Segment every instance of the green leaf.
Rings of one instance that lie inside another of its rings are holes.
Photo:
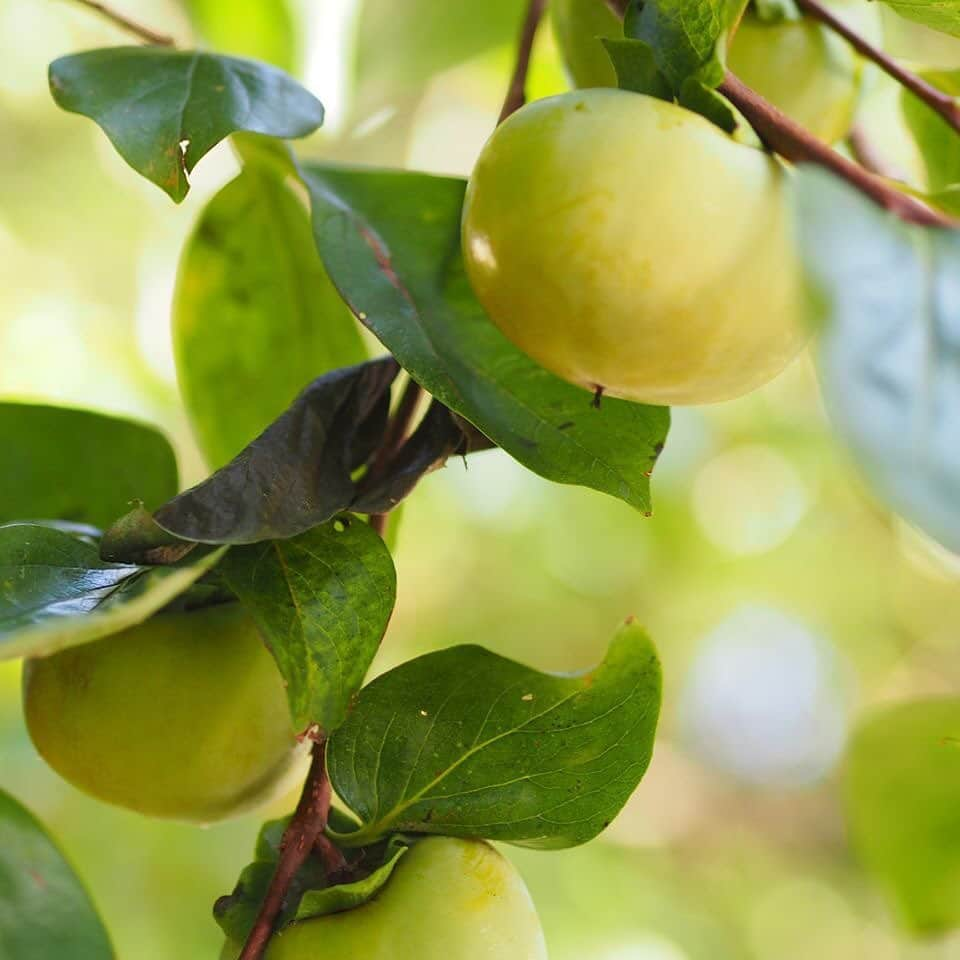
[[[121,47],[95,50],[60,58],[49,65],[50,92],[60,108],[89,117],[103,129],[119,153],[135,170],[160,187],[176,202],[183,200],[189,189],[188,175],[209,150],[232,132],[245,131],[283,138],[303,137],[317,129],[324,119],[321,102],[279,69],[255,61],[194,51],[178,51],[148,47]]]
[[[907,19],[955,37],[960,37],[960,0],[883,0],[886,4],[898,14]]]
[[[460,221],[465,185],[464,181],[405,172],[364,171],[309,165],[301,169],[313,201],[315,239],[331,278],[354,311],[420,384],[531,470],[553,481],[587,486],[615,496],[642,510],[650,510],[649,476],[669,427],[669,410],[610,399],[594,410],[588,393],[548,373],[511,344],[490,322],[472,293],[464,271],[460,246]]]
[[[85,888],[42,825],[10,795],[0,789],[0,947],[0,956],[9,960],[111,960],[115,956],[105,929]]]
[[[392,837],[389,841],[356,851],[350,851],[350,858],[342,872],[330,878],[317,856],[311,856],[293,881],[284,900],[284,905],[275,929],[279,929],[296,920],[304,920],[358,907],[370,900],[385,885],[398,861],[409,848],[409,843],[400,837]],[[279,857],[281,838],[290,818],[264,823],[257,841],[255,860],[243,870],[233,893],[218,900],[214,908],[214,917],[232,943],[242,944],[248,936],[270,884]]]
[[[846,806],[852,840],[863,861],[894,904],[902,924],[916,931],[933,935],[960,926],[960,698],[945,698],[899,703],[878,712],[858,728],[850,746],[845,783]]]
[[[396,597],[396,576],[390,553],[377,532],[356,518],[344,518],[315,528],[295,538],[231,549],[218,571],[252,616],[279,666],[286,685],[294,727],[301,730],[314,722],[327,732],[341,725],[352,698],[361,685],[390,620]]]
[[[691,79],[710,88],[717,86],[723,78],[723,63],[721,56],[728,30],[739,18],[748,0],[631,0],[624,21],[625,36],[646,42],[652,50],[656,65],[678,96],[683,90]],[[695,109],[704,102],[701,96],[691,96],[688,87],[687,105]]]
[[[175,599],[215,565],[223,553],[219,550],[188,564],[173,567],[147,568],[101,561],[96,540],[42,525],[20,523],[0,526],[0,659],[48,655],[61,649],[99,639],[140,623]]]
[[[336,793],[362,821],[361,829],[341,839],[350,844],[366,843],[397,831],[487,838],[547,849],[582,844],[602,832],[633,792],[649,764],[660,705],[661,675],[656,652],[643,630],[629,622],[616,634],[604,663],[579,676],[549,676],[475,646],[455,647],[415,659],[377,678],[361,692],[345,724],[331,735],[327,766]]]
[[[195,433],[210,465],[218,467],[229,461],[290,405],[300,387],[326,371],[361,362],[367,354],[353,318],[329,280],[313,244],[308,215],[278,174],[264,165],[249,165],[214,197],[204,211],[182,257],[173,312],[173,332],[179,382]]]
[[[266,61],[286,71],[295,72],[300,58],[300,46],[298,36],[298,25],[288,0],[231,0],[228,11],[220,0],[182,0],[195,28],[211,46],[222,52]]]
[[[960,329],[956,321],[960,290],[960,235],[955,231],[910,226],[884,211],[849,186],[818,170],[802,167],[797,176],[801,252],[817,320],[822,329],[817,356],[823,395],[833,425],[848,445],[875,491],[895,510],[949,548],[960,552],[960,511],[957,507],[957,492],[960,488],[960,445],[956,440],[956,411],[960,388]]]
[[[381,442],[388,419],[391,384],[399,371],[394,359],[387,357],[327,373],[305,388],[291,406],[231,462],[156,511],[155,519],[165,530],[181,538],[209,543],[251,543],[295,536],[350,508],[358,490],[353,474],[368,461]]]
[[[653,96],[666,100],[673,100],[673,94],[669,84],[658,70],[653,52],[649,46],[641,40],[621,38],[608,39],[604,37],[602,41],[616,72],[618,86],[622,89]]]
[[[901,105],[905,120],[918,146],[926,170],[928,190],[936,194],[960,183],[960,136],[942,117],[905,88],[901,88]],[[954,97],[960,96],[960,71],[928,71],[921,74],[922,78],[934,86]]]
[[[0,522],[22,519],[61,519],[103,527],[128,510],[131,500],[141,500],[153,508],[176,494],[178,485],[175,455],[165,437],[150,426],[85,410],[23,403],[0,403],[0,446],[4,464],[0,474]]]

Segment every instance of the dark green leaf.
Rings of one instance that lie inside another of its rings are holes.
[[[639,627],[629,622],[618,632],[602,665],[580,676],[547,675],[474,646],[455,647],[418,658],[383,675],[364,688],[345,724],[331,735],[328,757],[329,774],[336,792],[364,824],[344,842],[365,844],[397,831],[486,838],[545,848],[572,846],[592,839],[608,825],[640,782],[650,760],[660,704],[660,666],[652,644]]]
[[[179,51],[149,47],[122,47],[95,50],[60,58],[50,65],[49,78],[52,95],[60,108],[92,118],[102,128],[122,157],[139,173],[162,188],[174,201],[182,201],[189,189],[188,175],[211,148],[235,131],[246,131],[284,138],[302,137],[321,126],[324,110],[319,101],[281,70],[255,61],[194,51]]]
[[[377,335],[415,379],[440,400],[534,472],[554,481],[588,486],[620,498],[642,510],[650,510],[649,476],[669,426],[669,410],[607,399],[597,411],[586,392],[550,374],[519,351],[490,323],[467,284],[460,247],[460,219],[465,185],[463,181],[402,172],[362,171],[311,165],[301,171],[313,199],[315,237],[330,276],[358,317]]]
[[[140,505],[117,520],[100,538],[100,559],[117,563],[167,565],[178,562],[198,545],[192,541],[185,541],[172,535],[158,525],[150,512]]]
[[[883,0],[886,4],[898,14],[907,19],[955,37],[960,37],[960,0]]]
[[[298,26],[288,0],[231,0],[228,12],[220,0],[182,0],[196,29],[211,46],[222,52],[267,61],[287,71],[296,71],[300,57]]]
[[[409,847],[401,837],[393,837],[389,841],[356,851],[349,851],[349,858],[342,872],[330,878],[317,856],[311,856],[292,883],[284,900],[284,907],[275,928],[279,929],[295,920],[303,920],[357,907],[371,899],[386,883],[400,858]],[[268,889],[279,857],[281,839],[288,822],[288,818],[265,823],[258,838],[254,862],[244,869],[232,894],[219,899],[214,908],[215,919],[230,941],[240,945],[246,940]],[[335,818],[342,823],[344,818],[332,810]]]
[[[618,85],[622,89],[653,96],[666,100],[673,100],[673,94],[670,86],[658,70],[652,50],[644,41],[634,39],[618,38],[616,39],[604,39],[603,43],[615,69]]]
[[[78,409],[21,403],[0,403],[0,449],[4,466],[0,473],[0,521],[24,519],[60,519],[104,527],[128,510],[131,500],[142,500],[151,508],[175,495],[178,487],[176,459],[168,442],[157,430],[139,423]]]
[[[361,362],[367,356],[355,321],[327,277],[312,240],[309,219],[300,201],[287,189],[280,175],[264,164],[252,163],[210,201],[185,249],[181,262],[173,315],[173,330],[179,382],[195,433],[210,465],[218,467],[229,461],[289,406],[300,387],[329,370]]]
[[[44,655],[112,634],[143,621],[185,591],[220,560],[220,550],[187,565],[154,569],[101,561],[98,546],[91,538],[36,524],[8,524],[0,529],[0,659]]]
[[[845,788],[851,837],[864,862],[893,903],[904,926],[931,935],[960,926],[960,699],[945,698],[901,703],[883,709],[859,727],[850,746]]]
[[[960,395],[960,328],[957,323],[957,305],[960,301],[960,233],[912,226],[883,211],[856,191],[819,170],[802,169],[798,178],[802,254],[818,322],[823,327],[818,354],[823,396],[833,424],[850,447],[872,486],[889,505],[950,549],[960,552],[960,448],[956,433],[957,399]]]
[[[352,473],[365,463],[381,441],[387,423],[391,384],[398,372],[397,364],[389,357],[325,374],[303,390],[292,406],[232,461],[198,485],[181,494],[157,511],[154,517],[163,528],[181,538],[211,543],[250,543],[294,536],[330,519],[350,507],[356,492]]]
[[[901,88],[901,106],[908,126],[915,139],[926,169],[928,190],[936,194],[960,183],[960,136],[943,118],[906,89]],[[960,71],[927,71],[922,74],[923,79],[954,97],[960,96]]]
[[[303,729],[314,722],[325,730],[333,730],[342,722],[352,698],[361,685],[385,631],[395,603],[396,577],[389,551],[378,534],[369,526],[355,518],[344,518],[317,527],[295,538],[233,548],[218,570],[252,616],[278,664],[286,684],[295,729]]]
[[[29,812],[8,794],[0,789],[0,957],[11,960],[112,960],[114,953],[107,934],[87,891],[43,827]]]

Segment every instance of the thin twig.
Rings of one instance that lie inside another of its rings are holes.
[[[546,9],[547,0],[529,0],[527,11],[522,25],[517,47],[517,54],[514,70],[498,121],[500,123],[526,103],[526,83],[533,45],[538,27]]]
[[[133,20],[97,0],[73,0],[76,2],[99,14],[112,22],[117,26],[138,37],[150,45],[165,46],[175,46],[175,41],[171,36],[160,33]]]
[[[956,226],[955,222],[895,188],[884,180],[837,153],[740,81],[734,74],[727,72],[718,89],[738,108],[768,147],[793,163],[813,163],[827,168],[856,187],[878,204],[910,222],[930,226]]]
[[[331,800],[331,788],[326,772],[326,738],[321,736],[314,744],[311,768],[296,810],[283,835],[278,863],[265,898],[238,960],[260,960],[272,934],[274,924],[282,909],[290,884],[314,849],[327,824]]]
[[[872,61],[941,116],[951,126],[960,133],[960,107],[950,95],[938,89],[914,73],[902,67],[890,56],[870,43],[833,14],[817,0],[797,0],[798,6],[812,18],[819,21],[842,37],[864,57]]]
[[[622,18],[624,17],[630,0],[606,0],[606,3],[613,13]]]

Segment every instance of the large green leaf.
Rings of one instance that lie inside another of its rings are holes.
[[[906,122],[917,143],[927,174],[927,188],[934,193],[938,193],[960,183],[960,137],[955,129],[942,117],[905,88],[901,88],[901,105]],[[923,79],[952,96],[960,96],[960,71],[925,71],[922,75]]]
[[[553,376],[512,345],[490,322],[471,291],[463,267],[460,246],[460,218],[465,186],[464,181],[403,172],[367,171],[308,165],[301,170],[313,200],[315,239],[330,276],[354,311],[422,386],[534,472],[554,481],[588,486],[620,498],[641,510],[650,510],[649,477],[669,426],[669,410],[610,399],[595,410],[588,393]]]
[[[639,783],[650,760],[660,704],[661,670],[652,644],[640,627],[628,622],[617,634],[602,665],[580,676],[547,675],[474,646],[455,647],[415,659],[376,679],[362,691],[345,724],[331,735],[327,763],[335,791],[364,824],[344,841],[363,844],[396,831],[480,837],[545,848],[572,846],[592,839],[608,825]]]
[[[21,519],[62,519],[104,527],[128,510],[131,500],[141,500],[153,508],[176,494],[178,483],[176,460],[168,441],[156,430],[143,424],[79,409],[21,403],[0,403],[0,455],[4,464],[0,474],[0,522]]]
[[[303,729],[314,722],[327,731],[341,724],[354,694],[360,687],[392,615],[396,594],[396,576],[390,553],[378,534],[370,526],[354,518],[343,518],[313,529],[295,538],[234,548],[220,565],[220,573],[254,618],[284,677],[295,729]]]
[[[903,924],[917,931],[936,934],[960,925],[960,698],[944,698],[901,703],[881,710],[858,728],[850,747],[845,789],[851,837],[863,860],[892,901]]]
[[[242,173],[215,196],[204,211],[182,257],[173,314],[173,330],[179,382],[197,437],[210,465],[218,467],[230,460],[288,407],[301,387],[326,371],[361,362],[366,354],[356,323],[329,280],[313,244],[308,215],[276,171],[257,163],[247,165]]]
[[[50,65],[49,79],[52,95],[61,108],[90,117],[103,129],[119,153],[132,167],[178,202],[189,192],[188,175],[209,150],[232,132],[245,131],[283,138],[302,137],[319,128],[324,117],[321,102],[280,69],[255,61],[195,51],[179,51],[149,47],[121,47],[95,50],[60,58]]]
[[[219,0],[182,0],[195,27],[207,42],[219,51],[269,62],[287,71],[296,71],[300,57],[298,25],[288,0],[232,0],[228,7]]]
[[[910,226],[819,169],[803,169],[798,176],[802,253],[817,322],[822,326],[818,355],[822,391],[832,422],[854,454],[872,486],[889,505],[949,548],[960,552],[960,445],[957,441],[957,411],[960,407],[960,327],[957,322],[957,305],[960,301],[960,235],[956,231]]]
[[[955,37],[960,37],[960,0],[884,0],[896,13],[907,19]]]
[[[0,527],[0,659],[45,655],[112,634],[143,621],[176,598],[216,564],[223,552],[217,551],[188,564],[159,568],[147,568],[101,561],[96,540],[47,526],[17,523]]]
[[[43,827],[24,807],[8,794],[0,789],[0,957],[13,960],[112,960],[114,953],[103,925],[83,885]]]

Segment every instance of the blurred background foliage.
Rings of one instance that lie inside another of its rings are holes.
[[[867,705],[959,687],[960,562],[873,502],[824,422],[811,362],[805,357],[767,388],[741,401],[676,412],[670,441],[654,476],[655,515],[649,519],[590,491],[547,485],[497,451],[451,464],[425,481],[404,511],[399,543],[399,606],[376,670],[440,646],[474,641],[547,670],[575,670],[598,660],[618,619],[636,613],[660,645],[667,685],[661,732],[650,773],[633,800],[601,841],[565,853],[512,852],[539,905],[554,960],[907,960],[960,958],[960,938],[918,943],[901,935],[849,852],[838,805],[838,783],[849,726]],[[238,169],[227,146],[198,168],[193,193],[180,208],[128,170],[93,124],[58,112],[46,92],[45,65],[63,52],[127,42],[117,31],[65,0],[0,0],[0,396],[55,401],[133,415],[162,426],[174,440],[187,483],[205,471],[177,396],[168,317],[179,251],[206,200]],[[139,0],[128,12],[181,40],[264,58],[296,71],[328,107],[328,125],[303,151],[340,160],[466,174],[497,116],[522,7],[520,0],[237,0]],[[91,887],[123,960],[214,957],[221,937],[209,910],[249,859],[259,816],[204,830],[154,821],[102,806],[55,778],[30,746],[20,714],[18,666],[0,666],[0,779],[51,827]],[[922,169],[903,130],[892,85],[874,75],[861,110],[872,135],[918,186]],[[960,43],[887,15],[888,44],[900,55],[931,66],[960,66]],[[543,31],[534,57],[533,95],[556,92],[566,85],[549,33]]]

